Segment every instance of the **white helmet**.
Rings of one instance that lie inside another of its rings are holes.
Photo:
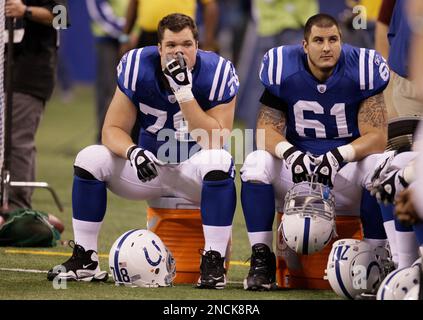
[[[421,259],[419,259],[412,265],[413,266],[395,270],[386,276],[379,289],[377,293],[377,300],[417,300],[418,298],[420,284],[421,270],[422,265],[421,263]]]
[[[291,249],[300,254],[311,254],[322,250],[336,234],[335,227],[335,200],[329,188],[320,183],[314,182],[302,182],[294,185],[286,194],[283,212],[284,214],[278,229],[280,235]]]
[[[331,251],[328,258],[327,269],[327,277],[332,288],[338,296],[351,299],[355,299],[364,293],[371,294],[375,294],[385,276],[393,266],[389,250],[384,247],[374,247],[364,241],[353,239],[342,239],[333,243]]]
[[[116,283],[136,287],[152,287],[171,286],[174,278],[176,274],[175,261],[171,253],[156,234],[148,230],[135,229],[126,232],[115,241],[109,253],[109,264],[110,270]]]

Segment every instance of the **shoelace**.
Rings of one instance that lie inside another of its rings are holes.
[[[74,260],[77,258],[78,258],[82,257],[85,252],[84,248],[80,245],[76,244],[73,240],[70,240],[68,244],[70,248],[74,249],[73,250],[73,253],[70,259],[70,260]]]

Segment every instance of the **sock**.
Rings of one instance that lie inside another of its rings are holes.
[[[423,223],[421,222],[414,225],[413,224],[413,229],[415,233],[417,241],[420,247],[421,246],[423,245]]]
[[[397,233],[395,229],[394,212],[394,205],[389,205],[385,206],[384,204],[379,204],[383,221],[383,225],[386,233],[389,245],[391,251],[392,259],[395,265],[398,266],[399,262],[397,243],[398,239],[396,237]]]
[[[232,224],[236,206],[236,194],[235,185],[233,179],[227,177],[227,179],[211,181],[209,180],[204,180],[203,183],[201,198],[201,212],[203,228],[205,240],[205,246],[204,250],[214,250],[219,252],[222,256],[222,257],[226,255],[226,249],[231,236]]]
[[[384,226],[387,236],[390,249],[392,257],[395,267],[397,267],[399,262],[397,244],[396,237],[395,224],[394,220],[392,220],[384,222]]]
[[[387,241],[386,239],[378,239],[364,238],[363,241],[367,243],[373,247],[384,247],[386,245]]]
[[[256,245],[254,244],[262,243],[266,244],[270,249],[272,252],[273,250],[273,231],[264,231],[262,232],[248,232],[248,236],[251,247],[252,246]]]
[[[205,239],[205,243],[204,250],[207,251],[211,250],[218,251],[222,257],[225,257],[227,252],[229,240],[230,240],[232,231],[232,226],[228,226],[224,227],[220,226],[209,226],[203,224],[203,230]]]
[[[419,257],[418,252],[419,248],[414,231],[413,231],[412,227],[405,226],[400,223],[395,219],[396,236],[397,242],[398,256],[399,260],[398,267],[399,269],[411,266],[414,261]]]
[[[234,181],[231,178],[218,181],[203,181],[201,200],[201,211],[202,221],[204,225],[215,226],[228,226],[232,225],[233,218],[236,206],[236,193]]]
[[[74,239],[76,243],[84,247],[85,250],[92,250],[97,251],[97,239],[106,210],[107,198],[106,183],[98,180],[89,180],[74,176],[74,180],[72,194],[73,218]]]
[[[383,224],[384,221],[382,216],[381,209],[375,197],[371,196],[369,191],[364,190],[362,194],[361,204],[360,211],[360,216],[363,228],[364,238],[373,239],[386,239],[387,237]]]
[[[98,180],[89,180],[83,179],[77,176],[74,176],[72,195],[73,218],[83,221],[100,222],[103,220],[106,211],[107,199],[106,183]]]
[[[91,250],[98,251],[97,241],[101,226],[103,222],[95,222],[83,221],[73,218],[72,220],[74,235],[75,243],[82,246],[86,251]]]
[[[273,251],[272,241],[273,243],[273,234],[272,230],[275,212],[275,199],[273,187],[271,184],[259,184],[248,182],[242,182],[241,197],[242,206],[247,228],[251,247],[252,246],[257,243],[265,243]]]

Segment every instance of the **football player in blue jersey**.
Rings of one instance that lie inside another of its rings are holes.
[[[118,78],[116,91],[107,113],[102,133],[102,145],[93,145],[82,150],[76,157],[72,197],[73,211],[73,226],[75,241],[73,256],[47,275],[50,280],[57,276],[63,279],[90,281],[104,280],[107,273],[100,271],[97,253],[97,239],[106,209],[106,189],[127,199],[144,200],[167,196],[183,197],[201,206],[201,212],[205,242],[200,269],[200,275],[197,286],[201,288],[222,289],[226,283],[226,272],[224,266],[225,255],[231,235],[232,223],[236,202],[233,161],[230,154],[222,148],[228,135],[232,129],[236,96],[239,84],[233,64],[214,53],[198,50],[198,32],[192,18],[181,14],[172,14],[162,19],[158,27],[159,45],[131,50],[122,58],[117,69]],[[139,140],[134,142],[130,135],[137,118],[140,122]]]
[[[365,186],[369,185],[376,165],[381,163],[387,156],[383,154],[387,141],[387,114],[382,92],[389,82],[389,68],[381,55],[373,50],[342,44],[339,26],[334,18],[324,13],[310,17],[305,26],[303,44],[282,46],[269,50],[264,57],[260,73],[260,78],[265,88],[261,100],[262,105],[259,113],[257,129],[263,130],[265,139],[261,149],[248,155],[241,170],[242,188],[241,199],[252,251],[250,271],[243,284],[246,290],[268,290],[275,287],[275,256],[272,251],[273,235],[272,230],[275,208],[275,200],[283,206],[284,196],[294,183],[308,180],[314,174],[316,181],[331,187],[336,200],[336,214],[341,215],[357,215],[360,211],[360,200]],[[367,241],[377,245],[384,245],[387,240],[367,232]],[[258,133],[257,140],[259,145],[261,137]]]

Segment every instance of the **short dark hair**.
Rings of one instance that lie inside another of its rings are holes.
[[[166,29],[168,29],[173,32],[179,32],[183,30],[188,27],[192,32],[195,40],[198,41],[199,37],[197,26],[192,18],[186,15],[178,13],[174,13],[166,16],[159,22],[158,27],[158,40],[160,44],[162,42],[164,33]]]
[[[312,27],[315,26],[322,28],[329,28],[333,26],[336,26],[341,35],[341,31],[338,23],[336,19],[333,17],[327,14],[320,13],[313,16],[308,19],[305,25],[304,30],[304,39],[307,41],[310,35]]]

